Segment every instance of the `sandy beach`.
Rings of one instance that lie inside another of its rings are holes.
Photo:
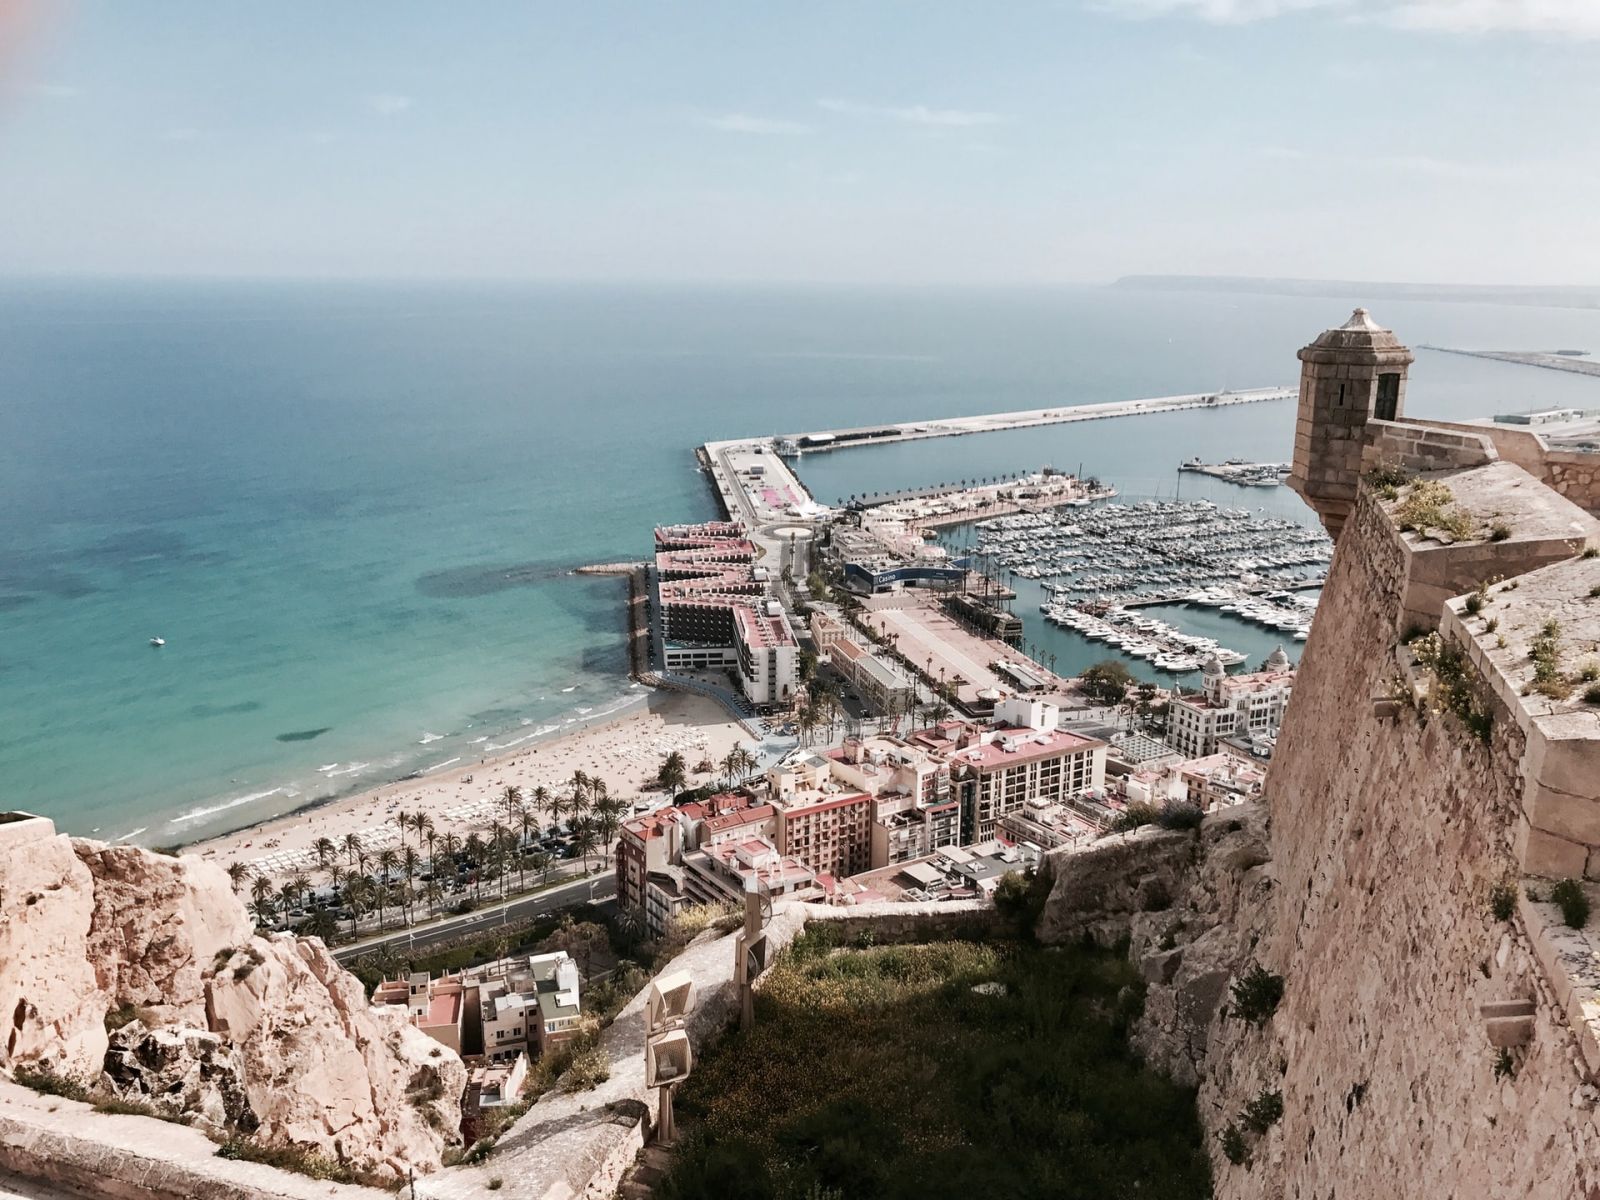
[[[693,695],[655,691],[643,709],[631,711],[611,721],[427,778],[397,782],[191,845],[182,851],[224,865],[243,860],[256,873],[280,878],[317,868],[314,844],[324,836],[338,843],[354,831],[370,853],[401,844],[395,814],[425,812],[432,818],[437,836],[450,832],[462,837],[504,817],[504,789],[520,786],[526,800],[539,785],[554,793],[563,791],[576,770],[605,780],[611,794],[633,801],[654,778],[665,753],[681,751],[690,770],[704,758],[719,762],[736,743],[754,750],[753,737],[713,700]],[[691,774],[690,784],[705,782],[707,777]]]

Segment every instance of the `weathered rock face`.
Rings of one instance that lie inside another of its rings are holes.
[[[102,990],[118,1002],[159,1011],[163,1022],[203,1023],[205,1017],[201,973],[219,950],[248,942],[255,932],[223,869],[200,860],[156,854],[133,847],[76,841],[71,844],[93,879],[94,914],[84,949]]]
[[[460,1098],[467,1081],[461,1059],[406,1022],[403,1009],[370,1006],[359,983],[337,964],[319,941],[280,935],[255,941],[220,961],[205,983],[209,1026],[233,1042],[245,1091],[262,1140],[312,1146],[330,1158],[401,1171],[407,1163],[437,1161],[446,1147],[459,1140]]]
[[[36,1063],[63,1074],[88,1075],[97,1072],[107,1046],[103,1020],[107,1005],[83,948],[91,925],[94,904],[92,878],[65,838],[56,837],[50,821],[36,819],[0,824],[0,1068]]]
[[[369,1170],[436,1169],[446,1148],[457,1143],[465,1069],[457,1056],[406,1023],[403,1009],[371,1009],[360,984],[336,963],[320,941],[287,935],[259,938],[222,870],[204,862],[56,836],[49,821],[0,822],[0,1069],[32,1064],[193,1119],[216,1132],[243,1133],[274,1146],[293,1144]],[[108,1043],[107,1015],[124,1022]]]
[[[1193,832],[1166,830],[1150,825],[1130,833],[1112,836],[1083,849],[1061,848],[1048,854],[1045,868],[1051,879],[1051,892],[1040,919],[1037,934],[1046,944],[1060,944],[1089,936],[1107,947],[1129,933],[1138,914],[1166,909],[1187,883],[1197,847]]]
[[[104,1081],[120,1099],[144,1102],[171,1116],[186,1116],[213,1133],[254,1133],[259,1125],[243,1086],[234,1047],[224,1038],[203,1029],[173,1026],[152,1029],[138,1019],[112,1034],[105,1062]]]

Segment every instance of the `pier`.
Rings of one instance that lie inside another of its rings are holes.
[[[1127,401],[1108,402],[920,421],[880,424],[872,426],[781,435],[774,440],[781,452],[804,454],[866,445],[998,431],[1074,422],[1205,408],[1213,408],[1297,398],[1297,389],[1277,387],[1201,393]]]

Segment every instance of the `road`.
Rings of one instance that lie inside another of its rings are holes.
[[[440,942],[487,931],[500,924],[520,921],[591,899],[599,901],[615,897],[615,873],[605,872],[585,879],[578,879],[529,896],[513,898],[503,904],[493,903],[471,913],[446,918],[421,926],[395,931],[334,949],[334,958],[345,964],[385,946],[407,952],[422,950]]]

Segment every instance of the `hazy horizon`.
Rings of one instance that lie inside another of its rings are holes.
[[[992,11],[961,3],[830,0],[789,9],[704,0],[671,8],[488,3],[459,11],[409,4],[224,8],[177,0],[154,7],[16,0],[0,8],[0,172],[0,276],[371,279],[744,284],[1095,285],[1138,274],[1557,287],[1600,281],[1594,112],[1600,89],[1600,6],[1588,0],[1063,0]]]

